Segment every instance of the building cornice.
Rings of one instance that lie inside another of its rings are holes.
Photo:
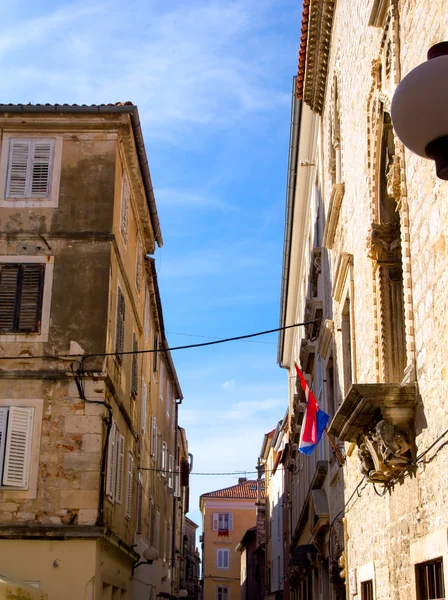
[[[297,85],[297,98],[302,99],[318,114],[322,114],[328,68],[328,64],[335,0],[305,0],[302,12],[302,33],[300,46]]]

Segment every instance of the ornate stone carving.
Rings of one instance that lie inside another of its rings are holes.
[[[388,420],[382,419],[376,424],[375,429],[362,436],[362,440],[359,444],[358,456],[361,464],[360,468],[362,473],[372,482],[377,482],[384,483],[397,476],[411,461],[411,446],[403,433]]]
[[[368,239],[369,253],[369,257],[378,262],[397,263],[401,263],[401,250],[400,227],[398,222],[393,223],[372,223]]]

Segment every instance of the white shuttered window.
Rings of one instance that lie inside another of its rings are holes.
[[[161,473],[163,477],[166,477],[167,473],[167,469],[168,465],[167,466],[168,458],[168,451],[167,444],[164,440],[162,443],[161,452],[161,469],[162,473]]]
[[[168,472],[168,486],[171,490],[173,488],[174,472],[174,459],[173,455],[169,455]]]
[[[34,408],[22,407],[14,407],[4,408],[0,409],[0,473],[2,485],[25,489],[28,487],[29,477],[30,458],[32,435]]]
[[[132,515],[133,493],[134,464],[134,459],[131,453],[128,454],[127,485],[126,510],[126,519],[130,520]]]
[[[151,457],[153,457],[156,461],[157,457],[157,444],[158,440],[157,431],[157,426],[156,417],[152,415],[151,420]]]
[[[142,436],[145,436],[146,430],[147,407],[147,387],[146,383],[142,378],[141,409],[141,413],[140,417],[141,423],[140,428]]]
[[[227,549],[217,549],[217,568],[220,569],[228,569],[229,567],[229,550]]]
[[[124,437],[118,432],[116,440],[116,479],[115,496],[115,500],[117,504],[122,504],[123,495],[124,463]]]
[[[116,442],[117,428],[115,423],[112,423],[111,428],[109,433],[108,448],[107,476],[106,479],[106,493],[109,499],[113,502],[114,500],[115,485],[116,473]]]
[[[20,139],[14,139],[10,140],[8,170],[6,186],[6,198],[49,198],[52,161],[53,157],[53,140],[45,139],[36,139],[32,140]]]

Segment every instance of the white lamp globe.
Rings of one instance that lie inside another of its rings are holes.
[[[437,175],[442,179],[448,179],[448,42],[442,42],[432,47],[428,52],[428,60],[415,68],[400,82],[393,97],[391,107],[391,117],[395,132],[406,147],[417,155],[435,160]]]
[[[178,598],[186,598],[188,595],[188,591],[185,589],[180,589],[178,593]]]

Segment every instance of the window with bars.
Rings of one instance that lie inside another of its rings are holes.
[[[42,305],[45,271],[45,263],[34,263],[0,263],[0,333],[39,333],[41,327]]]
[[[117,296],[117,303],[116,326],[116,333],[115,348],[116,356],[117,360],[121,363],[123,359],[124,344],[125,332],[125,300],[124,296],[120,287],[118,287]]]
[[[8,407],[0,407],[0,486],[24,489],[28,488],[29,480],[30,460],[34,412],[34,408],[14,406]]]
[[[6,189],[5,198],[10,199],[37,198],[48,198],[50,194],[51,174],[54,144],[53,140],[47,139],[10,139],[8,167],[6,183]]]
[[[138,350],[138,341],[136,336],[134,332],[133,333],[132,341],[133,339],[132,348],[134,354],[132,354],[131,385],[131,395],[134,399],[138,393],[138,364],[139,354],[137,354]]]
[[[444,600],[445,596],[445,592],[443,566],[443,561],[441,557],[427,562],[418,564],[415,566],[416,572],[417,600]]]
[[[368,580],[361,583],[361,600],[372,600],[374,599],[373,592],[373,582],[372,580]]]

